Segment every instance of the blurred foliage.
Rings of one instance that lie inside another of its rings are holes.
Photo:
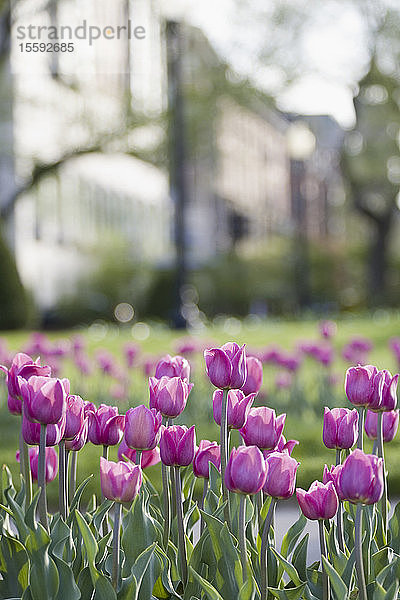
[[[26,326],[32,317],[32,310],[29,301],[18,274],[14,258],[3,238],[1,230],[0,231],[0,330],[11,329]]]

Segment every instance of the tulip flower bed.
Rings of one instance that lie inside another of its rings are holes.
[[[70,380],[56,377],[49,366],[20,352],[5,367],[9,409],[19,420],[20,432],[18,457],[21,477],[17,484],[6,465],[2,473],[0,513],[0,598],[13,600],[158,599],[207,600],[333,599],[397,600],[400,580],[400,502],[389,519],[385,446],[396,434],[399,417],[396,409],[398,376],[370,365],[349,367],[344,381],[348,407],[320,410],[323,443],[332,454],[333,465],[320,465],[320,478],[305,490],[295,484],[300,464],[294,456],[303,441],[284,439],[286,416],[265,405],[254,406],[261,385],[262,365],[255,357],[246,357],[245,347],[231,342],[204,351],[204,369],[213,388],[212,417],[219,428],[218,441],[197,440],[196,424],[174,424],[190,415],[193,387],[189,362],[181,356],[166,356],[157,362],[148,386],[149,402],[121,412],[108,404],[95,405],[73,393]],[[77,463],[90,445],[98,447],[98,466],[93,474],[102,496],[83,504],[83,495],[90,478],[76,481]],[[286,532],[279,548],[276,543],[275,512],[294,495],[301,511],[298,519]],[[314,521],[320,538],[320,560],[308,565],[307,556],[309,534],[303,534],[307,521]],[[58,478],[58,510],[50,513],[47,507],[47,484]],[[145,471],[161,461],[161,483],[157,490]],[[371,455],[364,451],[364,431],[375,440]],[[198,500],[194,495],[195,480],[202,481],[203,494]],[[118,446],[118,461],[109,460],[109,449]],[[234,430],[241,441],[235,446],[232,440]],[[31,481],[38,481],[36,493]]]

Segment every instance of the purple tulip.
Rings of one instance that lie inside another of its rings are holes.
[[[323,483],[326,484],[330,481],[333,482],[336,492],[340,501],[345,500],[338,482],[339,476],[342,469],[343,465],[340,464],[336,466],[332,466],[329,470],[326,464],[324,467],[323,476]]]
[[[286,418],[286,413],[276,417],[275,410],[267,407],[258,407],[256,408],[251,408],[247,416],[247,420],[244,426],[239,432],[247,446],[255,445],[264,450],[274,449],[277,445],[282,434]]]
[[[330,339],[336,335],[337,331],[337,326],[335,322],[333,321],[328,320],[324,320],[319,323],[319,331],[323,338]]]
[[[143,405],[127,410],[125,418],[125,425],[124,438],[128,447],[139,450],[152,450],[159,443],[161,434],[162,418],[161,413],[154,409],[149,409]]]
[[[245,396],[243,390],[229,390],[227,396],[227,424],[228,428],[237,429],[241,429],[245,424],[252,404],[255,397],[254,393]],[[223,390],[215,390],[213,397],[213,413],[215,422],[219,425],[221,425],[221,418],[223,394]]]
[[[293,381],[293,377],[291,373],[283,372],[284,371],[277,373],[275,380],[275,386],[279,389],[289,389],[292,385]]]
[[[89,412],[96,413],[97,409],[93,402],[88,401],[84,401],[84,413],[85,417],[89,415],[88,414]]]
[[[22,435],[25,442],[30,445],[38,445],[40,441],[40,423],[34,422],[27,418],[25,413],[26,409],[24,405],[22,420]],[[54,446],[59,444],[64,434],[66,421],[66,417],[64,414],[58,423],[47,425],[46,430],[46,446]]]
[[[121,461],[117,462],[109,461],[102,457],[100,459],[100,477],[102,493],[107,498],[116,502],[131,502],[138,493],[142,483],[142,471],[140,466]]]
[[[125,344],[124,349],[125,357],[128,368],[132,368],[134,366],[135,360],[136,359],[140,352],[140,348],[137,344],[129,343]]]
[[[58,470],[58,457],[56,451],[51,447],[46,447],[45,454],[45,479],[46,483],[52,482],[56,477]],[[33,447],[29,448],[29,455],[30,467],[33,481],[38,481],[38,472],[39,450],[38,445]],[[20,453],[21,452],[17,451],[16,456],[17,461],[20,462]]]
[[[323,441],[326,447],[332,449],[349,449],[355,444],[358,438],[358,414],[356,409],[351,410],[343,408],[334,408],[330,410],[325,406],[323,429]]]
[[[10,412],[14,414],[21,414],[22,412],[21,395],[21,383],[24,379],[26,381],[32,376],[38,376],[49,377],[51,374],[51,368],[48,366],[41,366],[39,357],[35,362],[29,355],[22,353],[17,353],[13,359],[10,368],[0,365],[0,369],[7,373],[6,381],[8,389],[9,401],[8,403]]]
[[[161,379],[164,375],[170,378],[179,377],[183,380],[189,381],[190,377],[190,365],[188,361],[183,357],[179,355],[172,357],[168,354],[161,358],[156,365],[155,376],[156,379]]]
[[[285,452],[273,452],[266,457],[267,474],[263,490],[264,493],[275,498],[282,499],[288,499],[293,495],[295,490],[296,474],[299,464],[294,458],[291,458],[289,454]]]
[[[263,381],[263,369],[261,361],[257,358],[253,356],[247,356],[246,359],[246,365],[247,373],[246,380],[244,384],[241,389],[246,396],[252,393],[257,394],[261,388]]]
[[[346,372],[345,387],[345,392],[350,402],[356,406],[368,406],[374,392],[374,385],[373,380],[378,371],[376,367],[371,365],[365,366],[350,367]]]
[[[65,449],[72,451],[80,451],[84,447],[87,442],[88,438],[88,434],[89,418],[85,417],[81,428],[74,438],[65,441]]]
[[[399,374],[397,374],[392,378],[388,371],[388,376],[383,385],[382,402],[379,410],[386,411],[391,411],[395,409],[397,404],[397,389]]]
[[[110,446],[117,445],[121,440],[123,435],[125,420],[125,415],[119,415],[117,407],[113,407],[101,404],[96,412],[87,411],[89,418],[89,426],[88,437],[89,441],[96,445]]]
[[[345,460],[338,479],[338,484],[345,499],[353,503],[373,504],[379,501],[382,496],[384,488],[383,471],[383,460],[374,455],[365,454],[360,450],[356,449]]]
[[[185,426],[172,426],[164,429],[161,436],[160,445],[160,449],[161,461],[168,466],[186,466],[192,463],[194,458],[196,442],[195,435],[195,427],[193,426],[189,429]]]
[[[193,462],[193,471],[196,477],[208,479],[209,477],[209,462],[213,463],[219,471],[220,470],[221,464],[221,455],[220,446],[215,442],[211,442],[207,440],[201,440]]]
[[[383,441],[386,443],[391,442],[394,438],[397,432],[399,423],[399,410],[385,411],[382,416],[383,426]],[[365,421],[365,431],[367,435],[371,440],[377,440],[378,418],[378,413],[368,410]]]
[[[68,395],[66,401],[66,422],[64,434],[64,439],[68,440],[72,440],[80,431],[83,425],[85,415],[84,414],[84,402],[82,398],[77,395]]]
[[[311,485],[308,491],[297,487],[296,496],[301,510],[306,518],[311,520],[328,519],[333,518],[337,511],[338,505],[338,497],[333,482],[329,481],[325,484],[315,480]]]
[[[54,378],[39,376],[31,376],[28,381],[20,379],[21,390],[27,417],[32,421],[45,425],[58,423],[66,413],[66,398],[69,391],[69,384],[68,380],[62,380]]]
[[[189,394],[194,385],[177,377],[170,378],[164,375],[160,380],[152,376],[149,380],[150,396],[150,408],[155,409],[161,413],[165,417],[174,418],[180,415],[183,411],[186,405]]]
[[[246,381],[247,373],[245,350],[245,346],[239,347],[235,342],[229,342],[218,348],[208,349],[204,351],[204,356],[206,364],[206,372],[212,384],[216,387],[222,389],[227,389],[229,388],[238,389],[242,387]]]
[[[150,450],[146,450],[142,451],[140,464],[143,470],[144,469],[157,464],[160,462],[160,452],[158,447],[153,448],[155,449]],[[123,438],[118,448],[118,460],[128,460],[136,464],[136,450],[129,448]]]
[[[265,482],[267,471],[265,460],[260,450],[255,446],[241,446],[238,448],[233,448],[228,461],[225,473],[225,484],[227,489],[236,493],[249,494],[256,494],[261,490]]]

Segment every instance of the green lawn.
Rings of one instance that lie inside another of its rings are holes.
[[[263,391],[265,395],[257,402],[265,403],[281,412],[287,412],[285,431],[286,438],[297,438],[300,442],[293,454],[301,463],[298,473],[298,484],[307,487],[311,481],[322,476],[323,464],[334,462],[334,451],[326,450],[322,443],[322,421],[324,404],[348,406],[342,383],[347,365],[339,357],[335,363],[333,370],[341,380],[334,395],[327,394],[321,375],[321,369],[308,359],[300,371],[295,391],[290,394],[276,393],[273,382],[276,369],[268,366],[265,370]],[[400,335],[400,313],[377,312],[374,316],[344,319],[338,322],[338,332],[334,344],[338,351],[353,336],[360,335],[370,338],[374,345],[369,361],[381,368],[397,371],[395,360],[388,347],[388,340],[395,335]],[[317,322],[312,320],[299,322],[273,321],[253,327],[242,325],[241,330],[234,335],[226,333],[222,328],[209,328],[202,337],[220,344],[231,339],[247,344],[249,348],[258,348],[272,344],[278,344],[288,350],[294,348],[298,341],[306,339],[318,339]],[[218,429],[212,418],[212,389],[202,374],[204,367],[202,357],[196,356],[193,366],[195,387],[189,398],[187,407],[178,421],[190,425],[195,423],[198,441],[202,438],[218,439]],[[19,418],[9,415],[5,405],[4,386],[1,386],[0,431],[1,461],[9,465],[14,476],[18,476],[18,467],[15,462],[15,454],[18,444]],[[78,377],[67,360],[64,373],[71,378],[74,391],[97,404],[102,401],[116,404],[107,394],[108,381],[102,376],[86,378]],[[128,341],[132,341],[130,330],[110,327],[105,337],[100,341],[96,340],[90,330],[81,331],[87,340],[89,353],[93,353],[98,346],[112,351],[122,362],[122,346]],[[151,327],[149,338],[141,343],[142,352],[160,355],[174,350],[174,343],[179,335],[165,328]],[[78,465],[78,479],[90,473],[95,473],[94,481],[85,496],[99,491],[98,464],[101,449],[90,444],[80,453]],[[389,489],[392,495],[400,495],[400,441],[396,440],[387,446],[387,460],[390,474]],[[129,397],[119,403],[124,411],[127,406],[147,402],[148,396],[146,378],[140,373],[134,373]],[[13,351],[21,349],[28,337],[28,332],[2,334]],[[57,496],[57,485],[55,481],[49,488],[50,501],[55,505]],[[152,467],[148,472],[159,488],[159,467]],[[77,332],[49,334],[50,339],[68,338]],[[231,438],[235,444],[238,436],[234,431]]]

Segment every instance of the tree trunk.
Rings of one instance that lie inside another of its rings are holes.
[[[376,306],[386,304],[388,300],[387,293],[387,284],[388,250],[392,221],[395,215],[391,214],[390,215],[374,222],[374,234],[371,241],[369,261],[368,265],[369,269],[369,300],[368,302],[370,306]]]

